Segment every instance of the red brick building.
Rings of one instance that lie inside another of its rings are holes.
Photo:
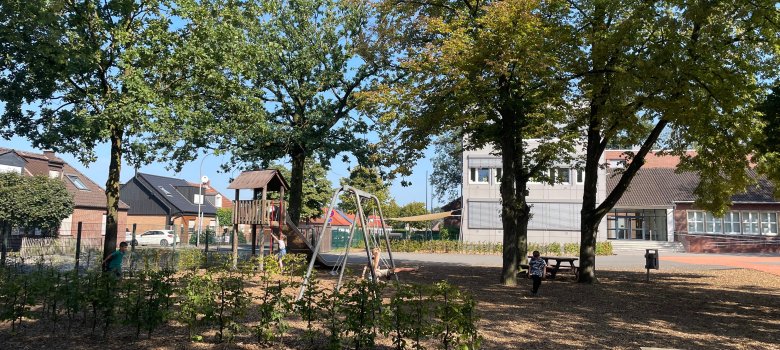
[[[74,199],[74,213],[63,221],[57,235],[64,237],[76,235],[78,223],[82,221],[82,239],[101,239],[105,234],[106,210],[106,198],[104,189],[99,185],[50,151],[45,151],[41,154],[4,148],[0,148],[0,171],[16,172],[26,176],[42,175],[62,180],[68,192],[72,194]],[[124,203],[120,201],[119,223],[120,230],[125,226],[129,207]],[[27,234],[33,236],[40,236],[45,234],[38,231]],[[17,230],[13,232],[16,236],[23,234]]]

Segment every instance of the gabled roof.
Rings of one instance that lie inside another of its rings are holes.
[[[60,172],[64,175],[61,178],[68,192],[72,194],[74,198],[74,207],[81,208],[106,209],[107,204],[106,199],[105,190],[91,179],[51,152],[47,152],[41,154],[4,148],[0,148],[0,155],[11,152],[16,154],[26,161],[25,172],[29,175],[39,175],[49,177],[49,170],[55,170]],[[76,176],[87,188],[86,190],[78,189],[66,175]],[[119,205],[120,210],[126,210],[130,207],[120,200]]]
[[[270,191],[278,191],[283,187],[289,190],[289,185],[278,170],[267,170],[244,171],[233,181],[229,184],[228,189],[254,189],[265,188]]]
[[[135,176],[143,181],[138,181],[160,200],[170,204],[173,210],[182,214],[189,213],[198,213],[198,204],[193,203],[193,201],[183,195],[177,188],[184,187],[197,188],[197,186],[193,186],[185,180],[149,174],[139,173]],[[199,210],[206,215],[216,215],[216,208],[207,201],[204,201]]]
[[[352,222],[347,218],[344,213],[339,210],[334,209],[330,224],[332,226],[343,226],[350,227]],[[310,220],[310,223],[315,224],[322,224],[325,222],[325,218],[327,214],[328,208],[322,208],[322,214],[320,218],[315,218]]]
[[[699,175],[693,172],[676,173],[674,168],[651,168],[647,169],[640,169],[632,181],[628,189],[617,203],[616,207],[668,206],[678,202],[694,202],[696,198],[693,193],[700,180]],[[749,173],[752,177],[757,179],[757,185],[749,186],[746,192],[732,196],[732,203],[779,203],[773,196],[774,185],[764,177],[758,176],[752,168]],[[611,192],[620,180],[620,175],[612,176],[614,172],[610,171],[607,175],[607,193]]]

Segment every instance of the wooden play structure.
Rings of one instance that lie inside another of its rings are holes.
[[[251,230],[251,237],[252,255],[258,255],[258,245],[262,256],[267,236],[271,233],[278,237],[283,231],[287,238],[287,248],[289,253],[300,254],[305,254],[310,258],[314,257],[317,262],[324,266],[331,266],[318,254],[313,254],[314,250],[309,242],[287,215],[284,197],[290,186],[278,170],[243,171],[227,188],[235,190],[233,214],[234,235],[233,254],[235,260],[237,256],[237,233],[240,225],[249,225]],[[240,190],[252,190],[252,199],[242,199],[240,197]],[[269,236],[271,251],[273,246],[273,239]]]
[[[372,249],[381,247],[379,240],[384,239],[388,259],[379,260],[385,270],[395,271],[395,265],[390,247],[389,235],[383,224],[385,222],[379,200],[376,196],[349,186],[343,186],[334,193],[328,209],[326,218],[331,216],[339,197],[343,194],[353,196],[357,205],[357,211],[355,219],[350,227],[348,239],[344,254],[339,259],[333,266],[333,272],[338,271],[338,281],[335,287],[337,291],[342,285],[350,250],[355,232],[359,229],[361,233],[368,263],[368,269],[372,281],[377,281],[376,271],[371,267],[372,261]],[[364,200],[373,203],[379,211],[380,228],[375,235],[371,232],[363,206]],[[309,283],[311,274],[316,262],[316,258],[312,258],[307,269],[297,300],[302,298]],[[328,228],[330,220],[326,220],[322,227],[312,253],[315,257],[319,255],[323,236]],[[390,272],[389,276],[394,278],[398,282],[398,275]]]

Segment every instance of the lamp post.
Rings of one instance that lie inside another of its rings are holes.
[[[198,232],[196,238],[196,246],[200,247],[199,246],[199,238],[202,232],[202,228],[203,214],[201,208],[204,201],[204,196],[203,198],[202,190],[203,184],[208,182],[208,177],[204,175],[200,179],[199,191],[198,206],[198,221],[199,219],[198,228]]]

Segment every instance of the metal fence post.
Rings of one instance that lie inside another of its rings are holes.
[[[80,220],[77,225],[77,237],[76,242],[75,263],[75,268],[77,272],[79,271],[80,259],[81,247],[82,227],[82,223]]]
[[[132,226],[132,233],[130,245],[131,247],[130,271],[131,276],[133,276],[134,267],[135,265],[135,249],[137,240],[136,237],[137,224],[134,223]]]

